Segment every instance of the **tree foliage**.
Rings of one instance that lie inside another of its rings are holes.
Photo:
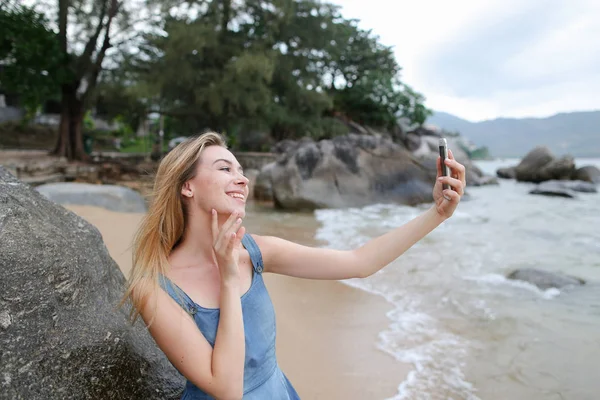
[[[186,121],[183,133],[190,133],[203,128],[211,128],[234,133],[257,129],[268,130],[274,139],[303,136],[325,137],[345,131],[332,117],[340,115],[363,124],[384,128],[393,127],[401,115],[418,124],[423,124],[428,112],[423,104],[424,98],[400,81],[400,69],[390,48],[382,45],[372,33],[359,28],[356,21],[343,18],[337,6],[312,0],[248,0],[242,3],[214,0],[194,3],[196,8],[187,7],[180,13],[172,10],[162,27],[163,32],[148,37],[132,67],[139,72],[139,81],[151,82],[163,112]]]
[[[63,122],[57,152],[72,156],[78,159],[80,152],[81,118],[91,106],[108,118],[117,117],[133,125],[140,123],[148,113],[157,112],[167,116],[168,127],[183,135],[196,133],[205,129],[223,131],[240,142],[252,132],[263,132],[272,140],[310,136],[317,138],[330,137],[348,131],[342,120],[352,120],[362,124],[384,129],[396,127],[398,118],[403,117],[416,124],[422,124],[429,113],[420,94],[401,82],[399,66],[390,47],[384,46],[372,32],[358,27],[357,21],[344,18],[338,6],[316,0],[200,0],[182,2],[178,0],[38,0],[57,2],[58,29],[55,37],[70,77],[62,86]],[[135,46],[118,46],[135,37],[139,39]],[[144,16],[146,21],[144,30],[134,19]]]
[[[61,83],[67,77],[65,71],[62,67],[65,61],[60,52],[56,34],[48,26],[48,21],[44,15],[37,12],[32,8],[11,2],[3,2],[0,8],[0,86],[5,92],[19,95],[20,104],[24,106],[31,115],[46,100],[58,97]]]

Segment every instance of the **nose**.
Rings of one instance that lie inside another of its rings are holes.
[[[249,184],[249,179],[241,173],[239,173],[237,178],[236,180],[236,184],[246,186]]]

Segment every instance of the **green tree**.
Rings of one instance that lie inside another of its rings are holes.
[[[158,8],[148,6],[146,0],[37,0],[37,6],[50,16],[56,13],[58,52],[64,61],[63,69],[67,78],[62,82],[60,90],[61,104],[61,117],[57,142],[52,153],[72,159],[83,159],[87,158],[83,148],[82,130],[85,112],[88,110],[102,72],[106,64],[119,62],[119,57],[126,47],[130,49],[135,48],[133,41],[146,29],[144,23],[156,18]]]
[[[61,83],[67,77],[62,67],[65,61],[60,52],[56,35],[48,26],[48,22],[44,15],[37,12],[32,8],[17,4],[11,1],[0,3],[0,87],[7,92],[18,95],[21,104],[27,111],[27,115],[32,116],[45,100],[58,97]]]
[[[276,140],[307,135],[319,138],[344,133],[345,127],[335,118],[339,116],[372,126],[388,128],[396,125],[398,117],[403,116],[420,125],[429,111],[424,106],[422,96],[401,82],[400,69],[390,48],[382,45],[371,32],[359,29],[355,20],[343,19],[338,6],[314,0],[248,0],[241,2],[226,0],[206,0],[187,4],[179,13],[168,3],[169,13],[163,16],[162,32],[146,36],[138,55],[130,60],[126,69],[135,73],[137,84],[145,87],[146,99],[154,109],[170,117],[170,122],[177,121],[182,134],[194,133],[207,128],[219,130],[237,135],[252,130],[266,130]]]

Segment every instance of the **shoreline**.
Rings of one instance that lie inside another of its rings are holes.
[[[303,399],[387,399],[396,395],[400,384],[405,381],[413,366],[401,363],[377,347],[380,332],[386,330],[391,322],[385,314],[394,308],[384,298],[337,281],[308,280],[266,273],[265,281],[276,312],[277,334],[277,355],[279,364]],[[100,232],[110,254],[126,276],[131,267],[131,241],[143,214],[113,212],[98,207],[67,205],[65,207],[94,225]],[[319,245],[313,236],[319,225],[311,214],[270,213],[255,205],[249,204],[244,224],[249,232],[261,235],[275,235],[305,245]]]

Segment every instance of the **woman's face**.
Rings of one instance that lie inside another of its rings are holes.
[[[199,160],[195,177],[184,184],[182,191],[184,198],[191,199],[192,207],[210,213],[213,208],[220,214],[226,214],[227,217],[235,211],[239,212],[241,217],[245,217],[245,205],[248,194],[248,180],[243,174],[242,168],[231,152],[223,147],[214,145],[204,148]]]

